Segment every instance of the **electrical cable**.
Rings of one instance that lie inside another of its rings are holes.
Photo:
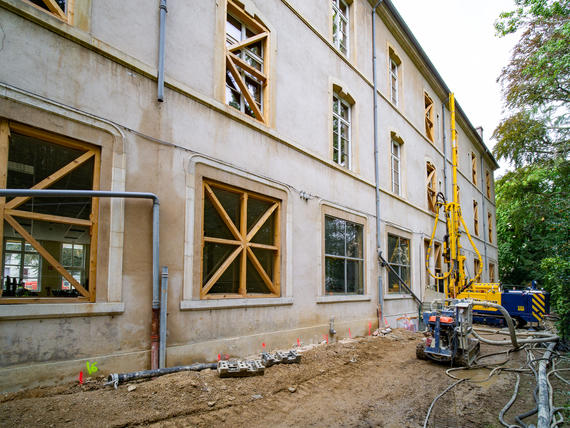
[[[424,422],[423,428],[427,428],[427,426],[432,409],[438,399],[442,397],[443,395],[454,387],[467,379],[460,379],[449,386],[441,393],[439,395],[435,397],[430,406]]]

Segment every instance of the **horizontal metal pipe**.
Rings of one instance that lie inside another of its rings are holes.
[[[184,371],[199,371],[207,369],[217,369],[217,363],[197,363],[192,365],[182,366],[178,366],[167,368],[163,368],[152,370],[147,370],[118,374],[110,374],[107,379],[107,384],[111,384],[116,387],[119,383],[126,382],[131,380],[149,378]]]
[[[27,196],[32,197],[36,196],[40,197],[98,197],[121,198],[128,198],[151,199],[157,203],[159,202],[158,196],[152,193],[138,192],[123,192],[105,191],[83,190],[62,190],[47,189],[43,190],[27,189],[0,189],[0,197],[5,196]]]

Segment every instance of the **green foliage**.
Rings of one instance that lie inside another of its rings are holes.
[[[558,323],[559,334],[566,339],[570,338],[570,260],[559,257],[550,257],[542,260],[541,264],[541,268],[544,273],[544,283],[545,287],[551,294],[551,300],[553,308],[556,313],[560,315],[560,320]]]
[[[566,0],[515,0],[516,10],[501,13],[499,19],[495,22],[496,31],[499,36],[504,36],[511,33],[514,33],[530,21],[537,18],[542,18],[567,17],[570,13],[570,1]]]

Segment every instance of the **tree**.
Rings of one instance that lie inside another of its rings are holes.
[[[514,0],[517,9],[502,13],[495,25],[499,36],[515,33],[521,35],[510,60],[498,80],[502,85],[507,114],[492,135],[498,141],[493,150],[496,157],[510,162],[515,168],[497,181],[497,226],[500,275],[504,283],[524,284],[535,278],[552,293],[552,305],[561,317],[561,327],[570,325],[570,305],[565,294],[568,290],[568,261],[570,257],[569,206],[570,172],[569,150],[570,80],[570,0]],[[569,334],[568,328],[560,328],[563,334]]]

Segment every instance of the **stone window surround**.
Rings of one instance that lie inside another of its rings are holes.
[[[383,235],[385,244],[384,254],[388,255],[388,235],[394,235],[410,240],[410,274],[411,288],[414,292],[414,284],[417,282],[415,276],[416,269],[413,269],[414,263],[414,247],[415,243],[413,237],[414,234],[410,231],[402,228],[391,225],[386,225]],[[386,267],[383,280],[385,285],[383,288],[384,300],[413,299],[412,295],[405,293],[389,293],[388,288],[389,279],[388,270]]]

